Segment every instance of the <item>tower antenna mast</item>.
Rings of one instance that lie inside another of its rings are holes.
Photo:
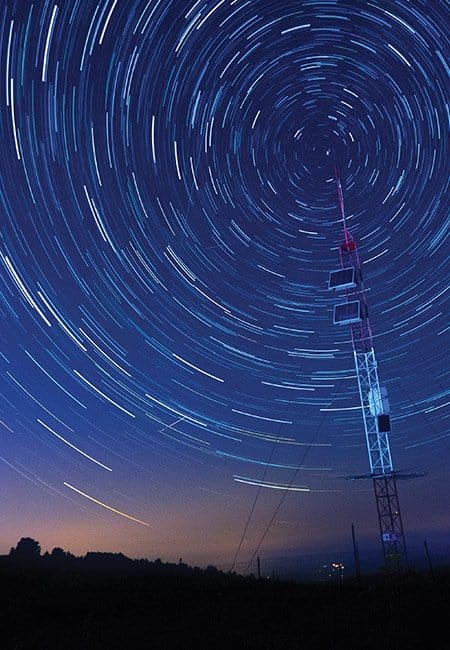
[[[334,170],[337,189],[338,199],[341,217],[342,219],[345,242],[347,245],[351,238],[351,236],[347,228],[346,221],[341,183],[337,167],[335,165]]]
[[[357,244],[347,228],[341,183],[338,171],[335,166],[335,176],[340,212],[343,225],[344,241],[339,245],[341,268],[330,273],[328,286],[330,290],[345,293],[345,301],[335,305],[333,321],[336,325],[349,325],[351,332],[353,351],[370,468],[370,473],[356,478],[370,478],[373,482],[382,545],[386,569],[399,569],[407,566],[407,555],[403,528],[398,497],[396,477],[401,476],[394,471],[388,435],[391,429],[390,410],[386,388],[380,384],[364,288],[361,263],[359,257]]]

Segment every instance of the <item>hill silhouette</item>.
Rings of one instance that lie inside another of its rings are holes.
[[[216,649],[275,650],[356,649],[401,650],[450,647],[450,629],[448,618],[450,599],[450,573],[442,570],[434,578],[422,572],[383,576],[358,583],[352,580],[337,584],[301,584],[260,579],[221,572],[211,565],[205,569],[189,566],[181,561],[177,564],[165,563],[160,560],[133,560],[120,553],[89,552],[83,557],[76,557],[60,548],[42,555],[39,543],[30,538],[22,538],[8,556],[0,556],[0,647],[6,650],[41,650],[140,649],[163,650],[200,648]],[[440,641],[433,646],[432,638]]]

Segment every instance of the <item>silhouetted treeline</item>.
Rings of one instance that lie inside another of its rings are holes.
[[[160,558],[153,561],[145,559],[130,559],[121,553],[99,552],[89,552],[84,556],[78,557],[58,547],[54,548],[50,553],[46,552],[42,555],[40,544],[32,538],[21,538],[16,547],[11,549],[8,556],[0,556],[0,566],[15,573],[51,571],[52,576],[56,575],[51,570],[57,569],[59,573],[66,571],[80,571],[87,574],[96,572],[118,574],[118,573],[143,574],[155,576],[160,575],[167,579],[171,576],[184,578],[189,576],[196,579],[204,578],[208,580],[219,574],[230,579],[239,580],[240,576],[231,573],[225,574],[213,566],[209,566],[205,569],[193,568],[184,563],[180,559],[178,563],[163,563]]]
[[[444,648],[450,647],[450,573],[442,570],[433,577],[425,573],[407,573],[359,582],[349,580],[339,584],[298,584],[245,577],[219,571],[211,566],[206,569],[192,568],[180,561],[175,564],[144,560],[132,560],[120,553],[88,553],[80,559],[57,547],[50,553],[41,554],[39,542],[24,537],[7,556],[0,557],[0,647],[6,650],[85,650],[93,649],[156,650],[200,649],[223,650],[284,650],[347,649],[400,650]]]

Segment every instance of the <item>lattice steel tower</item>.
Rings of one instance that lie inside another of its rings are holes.
[[[344,232],[344,240],[339,247],[341,268],[329,274],[329,290],[345,292],[345,302],[335,305],[333,323],[340,325],[350,325],[355,364],[370,467],[370,474],[359,478],[371,478],[373,482],[382,544],[386,569],[399,569],[407,566],[407,558],[404,534],[397,491],[396,476],[393,467],[388,435],[390,430],[390,411],[386,388],[380,385],[378,374],[378,366],[375,355],[364,289],[361,264],[356,243],[347,228],[346,224],[341,183],[336,169],[335,171],[338,197]]]

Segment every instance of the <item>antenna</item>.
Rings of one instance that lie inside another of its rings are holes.
[[[340,246],[341,269],[329,273],[329,290],[344,292],[346,301],[334,306],[334,325],[350,325],[354,358],[370,468],[370,473],[353,478],[370,478],[373,482],[382,544],[386,568],[397,569],[407,565],[407,555],[396,482],[396,478],[407,478],[403,473],[394,471],[388,435],[391,429],[390,408],[386,387],[380,384],[378,372],[378,363],[375,356],[363,282],[362,267],[359,257],[357,244],[353,239],[346,226],[342,189],[338,172],[335,166],[335,173],[340,211],[343,223],[345,241]]]
[[[341,182],[337,166],[335,164],[334,168],[338,199],[341,217],[342,219],[344,235],[345,243],[347,244],[351,241],[351,236],[347,228],[344,208],[344,204],[342,191]]]

